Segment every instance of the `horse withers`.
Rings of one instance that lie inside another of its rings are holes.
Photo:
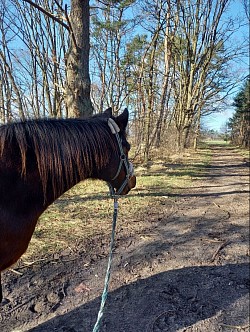
[[[2,299],[1,272],[16,262],[26,250],[29,243],[39,217],[47,208],[53,202],[65,192],[82,180],[89,178],[99,179],[108,182],[113,193],[126,194],[136,185],[136,179],[131,170],[131,165],[128,161],[128,154],[130,146],[126,138],[126,129],[128,121],[128,112],[126,108],[123,113],[116,117],[112,116],[112,111],[110,107],[103,113],[88,119],[63,119],[31,120],[13,123],[0,126],[0,303]]]

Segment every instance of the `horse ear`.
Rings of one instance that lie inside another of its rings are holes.
[[[112,115],[112,108],[110,107],[106,109],[103,113],[103,115],[108,116],[106,117],[111,117]]]
[[[127,108],[125,108],[122,114],[121,114],[115,118],[115,120],[121,130],[121,131],[125,130],[126,126],[127,126],[128,122],[129,113]]]

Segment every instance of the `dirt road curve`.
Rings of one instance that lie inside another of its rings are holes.
[[[248,331],[249,293],[249,257],[248,240],[249,187],[248,168],[243,158],[232,149],[223,147],[213,147],[213,159],[206,175],[194,182],[191,188],[162,196],[158,208],[160,217],[145,216],[145,220],[140,221],[140,231],[133,234],[127,233],[125,228],[117,234],[117,239],[109,297],[101,332],[158,332],[162,331],[177,332],[183,331],[190,332]],[[78,257],[64,255],[59,260],[43,261],[22,270],[22,277],[8,270],[3,276],[4,295],[5,299],[0,308],[0,332],[21,331],[39,332],[43,331],[88,332],[92,331],[98,310],[107,260],[106,256],[109,240],[108,238],[92,240],[89,244],[90,252],[86,252],[80,247]]]

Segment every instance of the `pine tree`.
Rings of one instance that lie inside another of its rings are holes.
[[[233,105],[235,108],[235,112],[233,116],[229,121],[228,125],[231,130],[231,140],[232,144],[245,148],[250,146],[249,138],[250,140],[250,128],[249,124],[250,118],[250,77],[248,77],[243,86],[239,92],[234,99]]]

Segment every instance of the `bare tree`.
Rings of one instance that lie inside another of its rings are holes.
[[[54,7],[45,8],[30,0],[23,0],[50,18],[50,20],[55,21],[61,25],[69,31],[69,46],[65,55],[66,75],[66,83],[64,89],[64,99],[66,106],[66,112],[69,117],[81,117],[83,118],[91,116],[93,112],[92,104],[90,98],[90,87],[89,64],[89,50],[90,46],[89,39],[89,0],[72,0],[70,13],[68,16],[67,5],[63,10],[61,3],[55,0],[54,2],[60,11],[61,17],[59,17],[52,11]],[[56,69],[56,62],[54,62],[54,72]],[[55,55],[56,53],[56,49],[54,49]]]
[[[194,125],[199,123],[200,117],[206,108],[207,101],[219,100],[223,97],[219,94],[230,88],[231,82],[226,79],[225,71],[225,67],[235,53],[235,49],[230,53],[224,46],[233,28],[231,21],[222,23],[222,19],[229,2],[228,0],[218,1],[208,1],[197,0],[193,1],[181,1],[177,3],[178,17],[179,22],[176,36],[173,42],[174,55],[173,59],[175,75],[174,82],[174,118],[177,131],[177,141],[180,149],[187,147]]]
[[[10,61],[11,55],[9,51],[9,43],[11,43],[12,39],[10,35],[10,30],[9,26],[4,23],[6,19],[8,14],[6,8],[6,1],[2,1],[4,2],[0,6],[0,65],[0,122],[8,122],[17,117],[24,119],[24,113],[23,104],[20,91],[16,77],[14,76],[12,62]]]
[[[102,1],[96,1],[96,5],[93,9],[92,16],[92,48],[93,60],[92,71],[94,79],[96,80],[95,87],[99,92],[99,97],[98,99],[95,93],[95,102],[97,110],[99,111],[103,109],[104,105],[113,107],[112,108],[115,114],[123,107],[123,105],[127,100],[129,92],[127,86],[127,73],[126,62],[124,61],[124,57],[126,42],[129,38],[136,22],[136,18],[131,19],[128,18],[127,13],[128,9],[133,5],[134,0],[127,1],[123,0],[118,2]]]

